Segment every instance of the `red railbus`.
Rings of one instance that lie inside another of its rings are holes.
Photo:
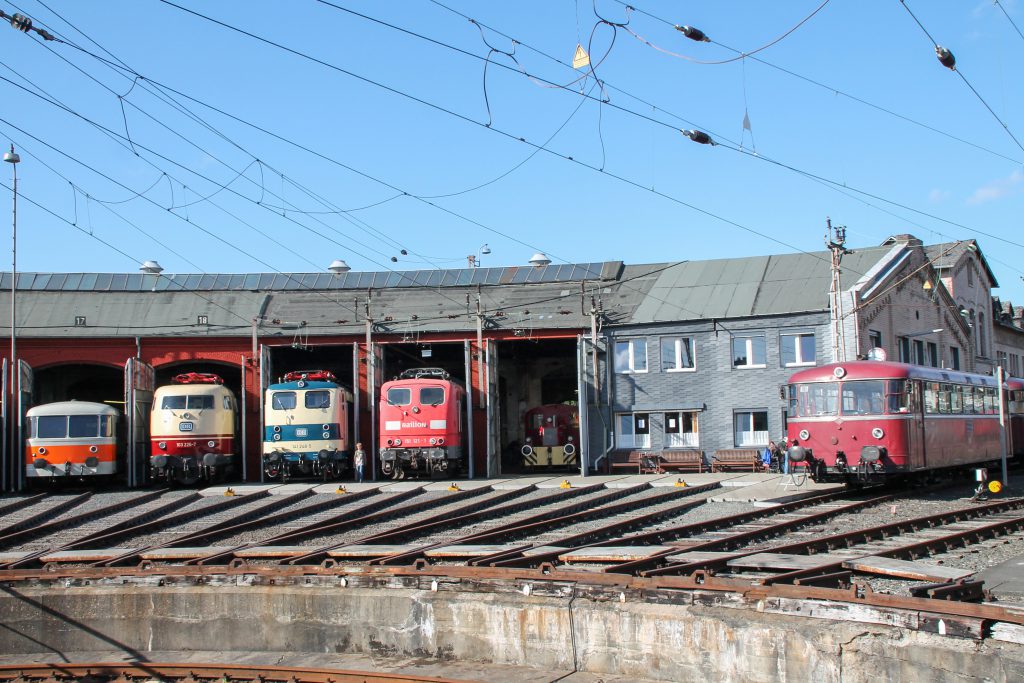
[[[999,388],[995,377],[886,361],[850,361],[811,368],[792,374],[788,386],[788,431],[790,464],[805,464],[814,480],[867,480],[926,471],[983,464],[1000,459]]]
[[[1006,388],[1007,408],[1009,424],[1008,452],[1016,457],[1024,457],[1024,380],[1016,378],[1006,378]]]
[[[466,441],[464,430],[465,390],[460,384],[451,380],[447,372],[439,368],[418,368],[404,371],[397,379],[382,384],[379,408],[380,467],[383,474],[394,479],[404,478],[407,474],[454,475],[466,464]]]
[[[525,442],[521,450],[525,467],[553,467],[575,467],[577,462],[577,450],[580,436],[579,421],[579,410],[577,406],[566,404],[546,404],[528,410],[524,416]]]

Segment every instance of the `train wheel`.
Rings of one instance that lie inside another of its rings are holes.
[[[393,468],[391,474],[391,478],[395,480],[400,480],[405,478],[405,473],[403,468],[396,463]]]

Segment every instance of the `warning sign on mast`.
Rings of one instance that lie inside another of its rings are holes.
[[[573,69],[579,69],[590,65],[590,57],[584,48],[578,44],[575,53],[573,60]]]

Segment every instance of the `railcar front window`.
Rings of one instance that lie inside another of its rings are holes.
[[[842,391],[843,395],[842,412],[847,415],[874,415],[883,414],[885,410],[885,380],[864,380],[844,382]]]
[[[296,397],[296,392],[290,391],[273,392],[271,402],[273,410],[290,410],[295,408],[297,404]]]
[[[36,432],[37,438],[48,439],[65,438],[67,435],[67,416],[41,416],[36,419]]]
[[[832,381],[827,383],[800,384],[791,386],[790,391],[789,417],[807,417],[836,415],[838,411],[838,385]]]
[[[168,410],[184,410],[186,406],[186,396],[182,395],[170,395],[162,397],[161,409]]]
[[[98,436],[99,430],[99,416],[93,415],[73,415],[69,417],[69,428],[68,432],[70,438],[94,438]]]
[[[411,402],[411,388],[396,387],[388,389],[387,396],[387,402],[389,405],[398,406],[409,405]]]
[[[114,416],[106,416],[100,419],[100,437],[110,437],[113,432],[113,428]]]
[[[330,407],[330,391],[318,390],[316,391],[308,391],[305,393],[304,402],[306,408],[315,409],[325,409]]]
[[[420,390],[420,403],[423,404],[437,406],[444,402],[444,389],[441,387],[425,387]]]

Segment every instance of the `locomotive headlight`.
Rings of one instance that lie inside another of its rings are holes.
[[[325,439],[329,439],[330,437],[330,433],[326,431],[324,431],[322,435],[322,438]]]
[[[275,441],[279,441],[281,440],[281,436],[280,433],[275,433],[273,436],[273,440]]]
[[[884,430],[880,427],[876,427],[872,429],[871,435],[876,439],[882,439],[884,436]]]
[[[437,445],[443,445],[445,441],[446,440],[442,437],[438,437],[437,440]]]
[[[568,436],[567,439],[567,441],[571,442],[573,441],[573,437],[572,436]]]
[[[436,445],[437,441],[437,439],[432,437],[429,441],[430,445]]]
[[[211,440],[207,442],[208,447],[213,448],[216,446],[216,441],[212,440]]]
[[[394,445],[394,440],[392,439],[388,439],[386,442],[387,446],[391,446]]]
[[[419,413],[420,412],[420,408],[418,406],[414,406],[411,410],[415,413]]]
[[[800,440],[805,441],[809,438],[809,434],[808,430],[804,429],[799,432],[798,436],[799,436]]]
[[[281,431],[281,426],[279,425],[275,425],[273,429],[274,432],[276,433],[280,433]]]
[[[39,447],[38,449],[38,453],[41,455],[45,455],[47,453],[47,449],[44,447]]]
[[[97,453],[98,451],[98,447],[94,445],[93,445],[89,447],[89,452],[92,453]]]
[[[161,450],[165,450],[167,446],[166,442],[160,441],[162,442],[158,442],[158,446]]]
[[[322,426],[322,430],[325,432],[329,431],[330,429],[330,425],[327,424],[323,424]]]
[[[400,446],[402,444],[402,440],[400,439],[395,439],[395,444],[396,446]]]

